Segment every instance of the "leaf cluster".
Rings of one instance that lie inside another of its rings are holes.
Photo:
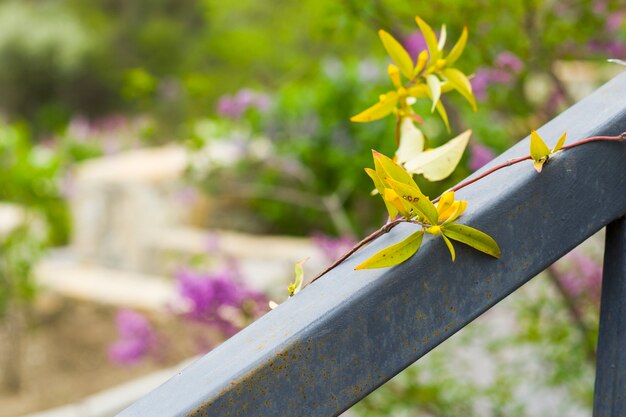
[[[355,269],[367,269],[393,266],[405,261],[417,252],[420,248],[424,233],[436,236],[441,235],[454,261],[456,256],[451,239],[468,245],[482,252],[497,258],[500,256],[500,250],[495,240],[480,230],[464,225],[455,222],[467,208],[467,202],[462,200],[455,200],[453,191],[449,191],[443,194],[437,205],[424,195],[411,176],[406,170],[389,158],[374,151],[374,159],[375,169],[366,168],[366,172],[372,179],[376,187],[377,192],[382,196],[388,211],[390,220],[400,216],[407,222],[418,224],[422,228],[400,242],[383,249],[361,264]]]

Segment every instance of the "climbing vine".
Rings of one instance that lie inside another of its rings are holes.
[[[605,140],[626,141],[626,132],[616,136],[593,136],[565,146],[566,133],[562,134],[551,150],[535,130],[531,132],[529,155],[507,161],[457,185],[433,200],[423,193],[413,178],[414,175],[423,175],[428,181],[439,181],[448,177],[459,163],[471,135],[471,130],[467,130],[436,148],[427,148],[427,139],[419,126],[423,123],[423,117],[415,112],[413,105],[419,100],[431,100],[431,114],[436,110],[449,132],[451,131],[446,110],[441,100],[443,94],[456,91],[476,110],[476,102],[468,76],[453,66],[462,55],[467,42],[467,27],[450,51],[445,53],[446,27],[442,26],[438,36],[426,22],[416,16],[416,22],[426,42],[426,50],[421,51],[415,61],[401,44],[391,35],[383,30],[378,31],[381,41],[393,63],[388,66],[388,74],[394,89],[380,96],[378,102],[350,119],[354,122],[369,122],[389,116],[395,117],[395,139],[398,147],[392,158],[373,150],[374,168],[365,168],[365,172],[372,180],[375,188],[373,194],[381,195],[389,216],[385,225],[361,241],[329,267],[309,282],[311,283],[342,262],[358,250],[401,223],[415,224],[417,230],[401,241],[381,250],[354,268],[358,270],[395,266],[407,260],[419,250],[424,234],[442,237],[454,263],[456,256],[452,241],[460,242],[495,258],[499,258],[501,253],[497,242],[486,233],[457,221],[467,207],[467,201],[455,199],[454,192],[501,169],[530,159],[539,174],[553,154],[590,142]],[[289,285],[289,298],[299,292],[304,285],[302,261],[296,265],[296,280]]]

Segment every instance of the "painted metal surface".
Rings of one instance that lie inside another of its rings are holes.
[[[339,414],[442,342],[598,230],[626,212],[626,143],[593,143],[555,155],[538,175],[528,161],[502,170],[460,191],[457,196],[470,202],[460,221],[485,231],[497,240],[502,250],[502,258],[496,260],[459,244],[454,265],[441,239],[426,236],[418,254],[402,265],[383,270],[353,271],[354,267],[377,251],[406,236],[413,230],[412,224],[400,226],[363,249],[300,293],[227,341],[120,414],[119,417],[228,416],[333,416]],[[626,131],[626,74],[622,74],[540,129],[539,133],[551,146],[566,129],[569,142],[593,135],[614,135]],[[527,137],[483,169],[528,153],[529,145]]]
[[[626,416],[626,216],[607,226],[601,303],[600,328],[598,347],[595,390],[594,397],[594,417],[621,417]]]

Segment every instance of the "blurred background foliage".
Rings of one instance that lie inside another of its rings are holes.
[[[197,149],[201,145],[193,134],[199,120],[221,118],[250,131],[250,135],[268,137],[277,155],[290,158],[308,171],[308,179],[294,185],[267,165],[252,181],[265,199],[248,199],[253,218],[248,227],[257,231],[305,234],[315,229],[335,234],[361,234],[384,218],[380,206],[366,202],[367,178],[360,169],[367,166],[371,147],[387,153],[394,148],[390,120],[365,125],[349,124],[348,118],[367,106],[389,83],[385,76],[386,58],[375,31],[384,27],[416,52],[421,42],[413,18],[418,14],[436,27],[446,23],[451,40],[456,38],[465,24],[470,30],[469,46],[459,64],[466,73],[475,74],[472,83],[481,102],[475,114],[455,96],[449,109],[454,133],[472,127],[475,141],[498,153],[574,102],[559,70],[558,63],[575,59],[600,63],[611,57],[623,57],[626,32],[620,1],[589,0],[508,2],[485,0],[471,3],[445,0],[416,4],[394,0],[351,1],[307,0],[300,2],[276,1],[269,5],[247,0],[234,3],[209,0],[182,2],[173,0],[139,1],[96,0],[91,2],[47,0],[27,1],[0,1],[0,110],[6,120],[28,124],[36,142],[67,132],[68,125],[79,116],[93,123],[118,115],[147,118],[153,124],[140,136],[150,144],[191,141]],[[279,185],[331,198],[325,203],[345,208],[344,220],[332,222],[323,203],[292,205],[270,199],[265,188]],[[225,98],[234,97],[243,88],[268,96],[262,112],[236,109],[247,104],[232,102],[230,110],[222,105]],[[423,127],[434,145],[449,138],[436,117],[431,117]],[[435,195],[470,172],[463,166],[449,180],[433,185],[422,183],[428,194]]]
[[[361,169],[371,165],[370,148],[390,155],[395,149],[393,119],[364,124],[350,123],[348,118],[367,107],[390,86],[386,73],[388,59],[375,31],[382,28],[396,36],[415,56],[424,45],[413,19],[418,14],[435,28],[446,23],[450,40],[456,40],[465,24],[469,30],[469,44],[458,65],[471,79],[480,107],[474,113],[459,95],[446,98],[453,133],[448,134],[438,117],[429,114],[428,103],[418,104],[428,139],[433,146],[470,127],[473,131],[469,151],[452,177],[438,183],[419,183],[432,198],[547,121],[620,70],[607,58],[626,58],[626,13],[622,0],[497,0],[408,2],[399,0],[308,0],[294,1],[140,0],[2,0],[0,6],[0,201],[19,204],[46,222],[47,237],[29,242],[22,228],[1,242],[5,255],[4,274],[23,278],[17,291],[26,299],[31,297],[30,269],[44,246],[66,244],[71,230],[67,202],[74,163],[132,148],[174,143],[188,148],[192,156],[188,178],[195,186],[237,209],[220,219],[220,225],[256,232],[308,235],[315,232],[359,238],[385,220],[384,205],[370,198],[371,182]],[[551,303],[542,298],[519,307],[521,322],[518,344],[536,343],[555,371],[548,376],[555,385],[565,384],[588,405],[593,352],[584,348],[595,336],[597,317],[597,305],[577,298],[561,285],[554,286],[563,299]],[[427,379],[406,373],[354,410],[359,415],[473,415],[464,398],[487,397],[495,406],[487,415],[526,415],[518,401],[504,405],[514,394],[507,375],[497,374],[495,382],[482,389],[456,381],[441,369],[436,355],[431,361],[439,378]],[[229,166],[212,163],[206,152],[215,144],[227,144],[235,160]],[[574,304],[583,318],[550,312],[553,307],[562,313]],[[416,396],[433,405],[414,408]],[[570,351],[579,361],[580,367],[567,360]],[[6,291],[0,298],[5,305],[10,297]],[[595,279],[590,272],[583,282]]]

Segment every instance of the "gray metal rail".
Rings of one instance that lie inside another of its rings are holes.
[[[378,250],[401,239],[413,230],[412,225],[401,225],[363,249],[298,294],[245,329],[121,413],[118,417],[229,416],[336,416],[455,333],[604,226],[623,216],[626,211],[626,143],[593,142],[555,155],[538,175],[528,161],[499,171],[459,191],[457,196],[470,202],[460,221],[478,228],[495,237],[503,253],[499,261],[459,244],[454,265],[441,239],[425,237],[419,253],[402,265],[384,270],[353,271],[354,267]],[[626,367],[625,303],[626,285],[624,220],[613,223],[608,235],[607,272],[610,276],[604,285],[595,416],[626,416],[624,386]],[[538,130],[551,146],[563,131],[567,131],[569,143],[593,135],[618,135],[626,130],[626,72]],[[524,139],[483,169],[529,153],[528,138]]]

